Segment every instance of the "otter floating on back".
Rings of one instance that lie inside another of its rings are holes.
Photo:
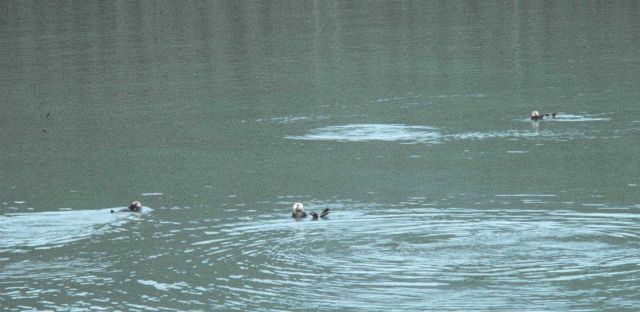
[[[293,207],[292,218],[299,219],[306,218],[307,214],[302,203],[294,203]],[[319,214],[315,212],[311,212],[312,220],[313,221],[317,221],[318,217],[325,218],[330,212],[330,208],[326,208]]]
[[[116,212],[140,212],[142,207],[141,202],[137,201],[133,201],[126,209],[122,209]],[[113,213],[117,211],[111,210],[111,213]]]
[[[530,115],[530,119],[534,121],[543,120],[544,118],[545,117],[552,116],[553,119],[555,119],[557,113],[548,114],[550,113],[543,114],[539,114],[539,112],[535,110],[533,111],[532,111]]]

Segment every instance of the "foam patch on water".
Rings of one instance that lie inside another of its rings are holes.
[[[140,214],[130,213],[111,213],[111,210],[118,211],[127,207],[112,208],[95,210],[69,210],[29,213],[13,213],[0,216],[0,251],[13,251],[28,247],[33,247],[41,249],[46,249],[60,246],[91,237],[93,235],[104,233],[115,227],[135,218]],[[143,213],[150,212],[151,208],[143,207]]]
[[[430,143],[439,143],[441,135],[436,128],[425,126],[410,126],[402,124],[348,124],[348,125],[324,127],[312,130],[309,134],[301,136],[288,136],[284,138],[295,140],[328,141],[358,142],[377,141],[400,141]]]

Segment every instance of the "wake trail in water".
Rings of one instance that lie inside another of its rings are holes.
[[[349,125],[325,127],[313,130],[308,134],[303,136],[286,136],[287,139],[298,140],[327,141],[363,142],[370,141],[410,141],[428,143],[437,143],[441,140],[441,135],[436,128],[425,126],[409,126],[401,124],[349,124]]]
[[[116,227],[137,217],[135,213],[111,213],[111,210],[120,210],[126,207],[119,207],[95,210],[72,210],[26,213],[13,213],[0,216],[0,251],[17,251],[26,248],[47,249],[61,246],[73,242],[88,238],[94,235],[102,234],[115,229]],[[145,207],[143,213],[152,210]]]
[[[299,136],[285,136],[286,139],[294,140],[317,141],[356,142],[371,142],[376,141],[391,142],[436,144],[454,141],[469,140],[482,140],[498,138],[521,139],[543,139],[555,141],[563,141],[582,138],[593,138],[593,136],[587,135],[584,130],[577,130],[569,129],[561,131],[543,130],[534,129],[530,130],[514,130],[479,132],[468,132],[448,134],[437,128],[426,126],[412,126],[401,124],[348,124],[349,125],[323,127],[311,130],[308,134]]]

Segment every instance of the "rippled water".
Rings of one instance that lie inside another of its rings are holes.
[[[625,243],[626,238],[637,238],[637,217],[626,210],[583,213],[569,210],[521,209],[516,212],[512,209],[434,208],[419,199],[402,204],[387,206],[359,203],[348,203],[359,212],[340,212],[327,222],[303,223],[281,221],[265,222],[248,221],[229,224],[218,228],[225,238],[192,243],[204,254],[214,256],[232,246],[243,246],[237,256],[219,255],[218,261],[237,263],[240,259],[259,258],[265,264],[255,272],[249,267],[242,268],[221,280],[246,279],[250,281],[241,287],[220,287],[231,296],[244,293],[252,294],[243,304],[249,305],[256,300],[287,303],[306,300],[319,303],[317,307],[376,309],[391,301],[400,309],[419,309],[430,303],[447,304],[458,309],[489,309],[509,306],[526,310],[538,299],[547,297],[548,301],[537,308],[562,309],[580,307],[574,303],[575,297],[588,296],[588,292],[577,291],[561,293],[562,284],[601,283],[609,279],[624,276],[621,287],[625,289],[638,289],[639,262]],[[633,297],[629,296],[629,301],[621,300],[615,304],[620,307],[633,308]],[[616,290],[600,290],[608,296],[617,296]],[[270,237],[247,244],[249,237]],[[528,284],[535,279],[537,284],[534,290]],[[492,289],[493,295],[487,295],[486,288]],[[509,299],[502,295],[508,291]]]
[[[7,311],[634,311],[640,306],[640,169],[638,165],[640,124],[639,7],[635,2],[618,2],[334,1],[167,2],[0,1],[0,91],[3,110],[0,119],[0,307]],[[291,219],[291,206],[302,201],[309,212],[330,208],[330,217],[316,221]],[[113,213],[135,199],[144,203],[143,213]],[[557,117],[534,122],[527,118],[532,110],[557,113]]]
[[[498,194],[486,199],[493,207],[462,207],[416,197],[397,204],[381,204],[334,200],[310,202],[310,209],[330,208],[334,211],[327,220],[316,221],[294,221],[276,207],[289,206],[290,202],[271,203],[242,208],[246,216],[178,222],[162,219],[169,207],[130,221],[140,224],[124,232],[125,223],[110,223],[111,230],[75,232],[77,225],[71,222],[60,232],[67,240],[41,237],[42,245],[54,248],[82,239],[81,246],[91,246],[90,241],[101,241],[99,245],[78,254],[41,259],[33,257],[40,248],[28,251],[32,256],[5,265],[1,274],[5,291],[2,297],[18,302],[32,301],[42,308],[66,309],[71,306],[58,304],[60,298],[87,298],[73,303],[76,308],[99,309],[164,309],[153,302],[169,302],[187,309],[260,309],[263,303],[271,309],[291,309],[301,305],[308,309],[335,310],[387,310],[391,301],[395,309],[414,310],[429,305],[472,310],[514,309],[572,310],[603,306],[620,309],[635,309],[640,283],[638,215],[632,207],[594,206],[563,201],[566,197],[553,194]],[[156,246],[141,246],[126,256],[100,250],[100,245],[127,245],[122,239]],[[132,286],[146,304],[140,305],[124,299],[124,290]],[[145,263],[164,263],[165,271],[145,268]],[[109,211],[99,210],[92,214],[108,219]],[[87,220],[85,230],[93,227]],[[16,244],[24,248],[33,246]]]

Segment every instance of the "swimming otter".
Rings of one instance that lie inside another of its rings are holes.
[[[318,217],[325,218],[330,213],[330,209],[329,208],[325,208],[319,215],[315,212],[313,212],[311,213],[312,217],[312,221],[317,221],[318,219]]]
[[[126,209],[122,209],[117,212],[140,212],[140,211],[142,207],[141,202],[137,201],[133,201]],[[113,213],[116,211],[112,210],[111,209],[111,213]]]
[[[556,115],[557,113],[548,114],[550,113],[543,114],[539,114],[539,112],[534,110],[535,111],[532,111],[530,115],[530,119],[535,121],[544,119],[544,117],[547,117],[551,115],[554,120],[556,117]]]

